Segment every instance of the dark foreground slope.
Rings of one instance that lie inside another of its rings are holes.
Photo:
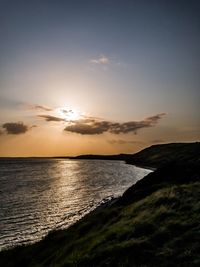
[[[191,164],[173,164],[163,167],[148,175],[134,186],[127,190],[121,198],[110,206],[98,209],[94,212],[86,216],[80,221],[67,230],[58,231],[50,234],[42,241],[38,243],[24,247],[19,247],[9,251],[0,252],[0,266],[58,266],[83,266],[87,267],[108,266],[128,266],[132,267],[137,266],[167,266],[171,267],[176,266],[200,266],[200,172],[200,166],[196,164]]]
[[[13,266],[33,266],[37,267],[42,266],[86,266],[84,267],[113,266],[157,266],[188,266],[200,266],[200,170],[200,143],[194,143],[190,144],[170,144],[153,146],[142,151],[134,155],[122,155],[123,159],[131,163],[153,167],[160,167],[155,171],[148,175],[127,190],[121,198],[104,208],[100,208],[85,217],[67,230],[58,231],[50,234],[42,241],[32,245],[18,247],[8,251],[4,251],[0,253],[0,266],[6,267]],[[117,157],[114,159],[121,159]]]

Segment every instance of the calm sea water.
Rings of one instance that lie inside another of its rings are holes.
[[[119,196],[130,186],[150,172],[150,170],[139,168],[120,161],[77,160],[57,159],[0,159],[0,249],[12,246],[38,241],[50,231],[55,229],[66,228],[70,225],[75,222],[102,202],[109,198]]]

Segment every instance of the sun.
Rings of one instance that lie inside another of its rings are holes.
[[[73,121],[81,119],[83,115],[84,114],[79,111],[79,110],[72,108],[61,107],[57,109],[57,112],[61,118],[66,119],[66,121]]]

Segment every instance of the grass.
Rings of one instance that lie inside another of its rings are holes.
[[[161,167],[168,163],[178,161],[178,162],[187,163],[185,162],[200,164],[200,142],[195,142],[193,143],[174,143],[154,145],[147,148],[131,156],[127,156],[126,160],[128,163],[137,164],[145,166],[156,167]]]
[[[75,157],[70,158],[77,159],[88,159],[109,160],[123,160],[130,164],[142,166],[147,166],[152,168],[156,168],[161,167],[168,163],[178,161],[184,163],[193,163],[200,164],[200,142],[195,142],[191,143],[173,143],[153,145],[144,149],[138,153],[132,154],[107,155],[83,155]]]
[[[120,267],[124,266],[128,267],[141,266],[171,266],[169,267],[178,266],[200,266],[200,190],[199,167],[188,165],[183,166],[173,165],[173,168],[168,166],[152,173],[139,182],[132,189],[127,191],[121,199],[112,205],[103,209],[100,209],[88,215],[67,230],[57,231],[50,234],[43,240],[35,244],[16,248],[6,251],[0,252],[0,266],[24,266],[37,267],[41,266],[58,267],[80,267],[113,266]]]

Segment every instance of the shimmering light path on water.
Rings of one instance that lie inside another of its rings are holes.
[[[150,172],[150,170],[139,168],[120,161],[74,160],[58,159],[0,159],[0,249],[19,244],[34,242],[41,239],[50,231],[56,229],[65,228],[79,219],[85,214],[94,208],[106,198],[119,196],[130,186]]]

